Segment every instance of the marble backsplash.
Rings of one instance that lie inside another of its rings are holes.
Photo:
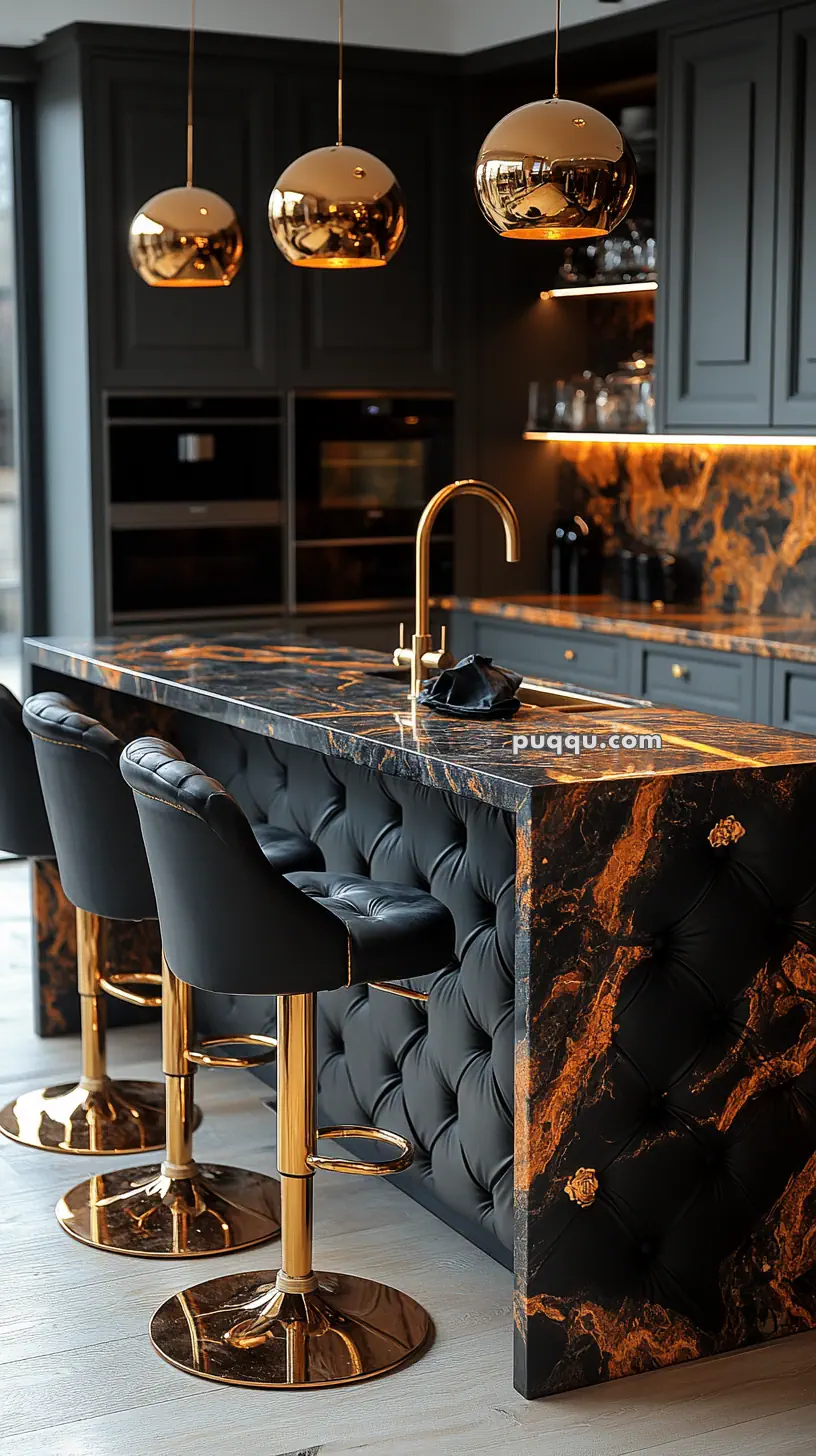
[[[628,538],[643,541],[680,557],[698,583],[702,605],[728,610],[816,617],[816,446],[702,445],[684,446],[638,443],[622,445],[564,440],[560,445],[559,501],[563,510],[578,510],[603,529],[609,555]]]

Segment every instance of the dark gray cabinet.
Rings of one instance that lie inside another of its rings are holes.
[[[755,698],[755,659],[750,656],[669,645],[635,645],[641,655],[640,677],[636,693],[653,701],[717,715],[749,720],[754,716]]]
[[[376,78],[368,75],[346,85],[346,140],[380,156],[395,172],[406,200],[408,225],[405,241],[388,267],[352,273],[290,269],[285,288],[286,382],[295,387],[449,387],[453,379],[453,334],[452,241],[455,221],[450,212],[456,169],[451,137],[455,134],[456,114],[449,88],[440,88],[433,78],[397,73]],[[327,77],[320,86],[305,82],[293,99],[289,114],[298,121],[290,140],[291,157],[332,142],[336,127],[331,80]]]
[[[573,631],[562,631],[464,612],[454,612],[450,628],[452,648],[457,657],[476,652],[492,657],[496,663],[529,676],[568,682],[589,688],[621,693],[629,692],[629,641],[617,637]]]
[[[276,83],[269,68],[246,61],[201,59],[198,66],[195,144],[195,181],[225,196],[235,207],[244,232],[245,252],[241,270],[229,289],[160,289],[148,287],[132,269],[127,250],[128,224],[139,206],[161,189],[183,185],[185,177],[185,57],[146,55],[111,56],[105,52],[91,55],[86,127],[90,126],[86,166],[87,208],[94,225],[88,229],[88,269],[95,286],[90,299],[98,353],[98,382],[106,388],[141,387],[273,387],[278,380],[276,291],[285,265],[275,257],[266,222],[265,204],[281,149],[275,126]]]
[[[772,722],[774,726],[796,732],[816,734],[816,666],[776,659],[772,664]]]
[[[816,3],[788,11],[782,17],[782,41],[778,191],[778,225],[776,307],[777,329],[774,370],[774,424],[795,429],[816,427],[816,278],[812,258],[813,240],[816,235]]]
[[[680,36],[670,42],[665,76],[669,89],[665,162],[666,317],[663,325],[666,423],[669,430],[699,427],[755,429],[771,425],[774,239],[779,40],[779,17],[768,15]]]

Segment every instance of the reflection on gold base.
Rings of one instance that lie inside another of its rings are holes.
[[[113,1252],[153,1258],[198,1257],[223,1253],[263,1243],[277,1236],[280,1229],[280,1187],[276,1180],[256,1172],[230,1167],[194,1164],[194,1176],[184,1178],[167,1176],[160,1165],[138,1167],[96,1175],[72,1189],[57,1205],[57,1218],[62,1227],[81,1242]]]
[[[0,1113],[0,1131],[12,1140],[29,1146],[60,1153],[87,1154],[123,1154],[160,1149],[165,1146],[165,1091],[162,1083],[115,1081],[104,1078],[98,1090],[88,1091],[80,1084],[65,1084],[26,1093],[4,1107]]]
[[[192,1374],[222,1383],[267,1388],[308,1388],[354,1383],[390,1372],[420,1353],[429,1343],[434,1328],[426,1311],[408,1295],[380,1283],[343,1274],[316,1272],[317,1289],[307,1293],[284,1293],[277,1290],[275,1270],[224,1277],[201,1283],[167,1300],[154,1315],[149,1329],[154,1347],[171,1364]]]

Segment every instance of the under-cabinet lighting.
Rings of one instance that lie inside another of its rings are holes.
[[[718,446],[751,445],[770,447],[816,447],[816,436],[802,436],[746,434],[655,434],[628,432],[575,431],[552,431],[526,430],[523,439],[531,441],[545,441],[565,443],[598,443],[636,445],[714,445]]]
[[[658,287],[657,280],[640,282],[599,285],[573,286],[564,286],[541,292],[540,296],[542,300],[571,297],[586,297],[604,295],[618,295],[639,292],[649,292],[656,291]]]

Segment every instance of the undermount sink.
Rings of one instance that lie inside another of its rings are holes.
[[[394,666],[389,668],[375,669],[369,669],[364,671],[364,676],[386,679],[399,684],[403,683],[408,685],[411,677],[410,669]]]
[[[610,700],[538,683],[523,680],[516,694],[523,705],[546,708],[567,713],[588,712],[596,713],[613,709],[620,711],[622,705],[621,701]]]
[[[522,705],[543,708],[565,713],[595,713],[621,709],[625,703],[530,681],[524,679],[517,693]],[[364,676],[374,678],[379,678],[401,685],[409,686],[410,680],[410,669],[395,666],[366,670]]]

